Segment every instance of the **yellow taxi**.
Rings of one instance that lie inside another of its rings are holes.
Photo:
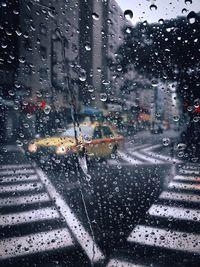
[[[80,124],[80,127],[76,128],[76,139],[75,136],[75,131],[73,126],[72,126],[56,135],[52,137],[40,138],[33,140],[28,146],[28,152],[31,156],[35,156],[44,162],[52,160],[59,164],[63,159],[69,160],[70,157],[75,155],[75,156],[79,153],[86,152],[87,157],[92,159],[93,158],[105,159],[116,153],[118,148],[122,147],[124,138],[115,131],[113,127],[105,123],[100,123],[96,122],[90,123],[89,122]]]

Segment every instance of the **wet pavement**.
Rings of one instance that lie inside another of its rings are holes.
[[[47,165],[41,166],[27,160],[22,149],[14,146],[8,146],[1,154],[3,161],[0,170],[0,204],[1,208],[0,223],[1,232],[0,241],[1,266],[114,266],[196,266],[200,263],[199,256],[199,202],[199,180],[200,168],[197,163],[182,162],[180,158],[172,158],[170,146],[162,143],[164,136],[144,136],[144,140],[135,138],[127,140],[124,149],[120,151],[116,157],[102,163],[97,163],[89,169],[91,180],[83,174],[78,175],[73,170],[69,171],[60,168],[52,169]]]

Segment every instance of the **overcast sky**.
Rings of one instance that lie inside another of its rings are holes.
[[[126,9],[131,9],[133,13],[133,19],[130,21],[134,24],[140,21],[145,21],[146,19],[149,23],[154,22],[158,22],[159,19],[168,19],[176,17],[181,15],[185,15],[185,16],[191,11],[200,12],[200,0],[116,0],[116,1],[123,11],[128,10]],[[157,6],[157,10],[153,9],[152,11],[149,7],[153,4]],[[186,9],[188,11],[186,11],[182,9]]]

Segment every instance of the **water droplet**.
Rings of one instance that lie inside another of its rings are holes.
[[[85,70],[81,70],[81,73],[79,75],[79,80],[82,81],[86,81],[87,75],[86,76],[86,71]]]
[[[118,72],[122,71],[122,66],[120,65],[117,66],[117,71],[120,71]]]
[[[25,59],[26,58],[22,57],[20,58],[19,59],[20,64],[21,63],[25,63]]]
[[[102,83],[105,85],[109,85],[110,83],[111,82],[107,80],[103,80]]]
[[[91,47],[90,44],[87,43],[85,46],[86,51],[91,51]]]
[[[150,5],[150,10],[153,10],[151,11],[157,10],[157,6],[155,4],[151,4],[153,5]]]
[[[107,100],[107,94],[105,93],[101,93],[100,95],[100,99],[103,103],[104,102]]]
[[[192,0],[185,0],[185,4],[192,4]]]
[[[94,90],[93,86],[91,85],[88,86],[88,91],[91,92],[95,91]]]
[[[196,14],[194,11],[191,11],[187,16],[187,18],[190,24],[191,24],[195,23],[197,15]]]
[[[22,34],[21,30],[18,28],[19,29],[15,29],[17,30],[15,31],[18,36],[21,36]]]
[[[38,96],[39,98],[42,97],[42,93],[40,91],[36,91],[37,98]]]
[[[194,123],[195,122],[198,122],[200,119],[200,117],[196,116],[193,118]]]
[[[95,20],[99,20],[99,15],[98,14],[94,12],[93,14],[92,12],[92,18]]]
[[[9,90],[8,92],[10,96],[14,96],[15,94],[16,93],[12,90]]]
[[[22,145],[23,147],[23,144],[20,140],[16,140],[16,145],[21,147]]]
[[[124,13],[124,17],[127,19],[132,19],[133,18],[133,14],[132,10],[125,10]]]
[[[188,10],[185,8],[183,8],[182,11],[183,14],[187,12]]]
[[[7,6],[6,2],[2,2],[1,5],[2,7],[6,7]]]
[[[153,80],[152,79],[151,84],[153,87],[157,87],[158,85],[158,81],[157,80]]]
[[[95,98],[95,94],[91,94],[91,99],[94,100],[95,100],[96,96]]]
[[[163,24],[164,22],[164,20],[163,19],[159,19],[158,22],[158,23]]]
[[[170,143],[170,139],[168,138],[164,138],[162,139],[163,143],[164,146],[168,146]]]
[[[183,88],[185,90],[186,90],[190,87],[188,85],[184,85]]]
[[[131,27],[127,27],[125,31],[127,32],[125,33],[129,33],[127,34],[131,33]]]
[[[44,109],[44,113],[47,114],[49,114],[51,110],[51,107],[48,105],[46,105]]]
[[[19,11],[14,9],[13,12],[16,16],[17,15],[19,14]]]
[[[187,109],[190,113],[192,110],[192,106],[188,106]]]
[[[186,148],[186,144],[182,143],[179,143],[177,146],[178,149],[180,150],[184,150]]]
[[[50,17],[54,18],[55,15],[53,10],[49,10],[48,13]]]
[[[175,115],[174,117],[173,115],[173,119],[175,122],[179,121],[180,117],[179,115]]]
[[[7,44],[6,43],[2,43],[1,46],[3,49],[7,48]]]

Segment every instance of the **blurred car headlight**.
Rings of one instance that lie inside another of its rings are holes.
[[[58,148],[57,146],[56,153],[58,155],[63,155],[67,153],[67,148],[64,146],[59,146]]]
[[[35,144],[29,144],[28,149],[28,151],[32,153],[36,153],[37,149],[37,145]]]

